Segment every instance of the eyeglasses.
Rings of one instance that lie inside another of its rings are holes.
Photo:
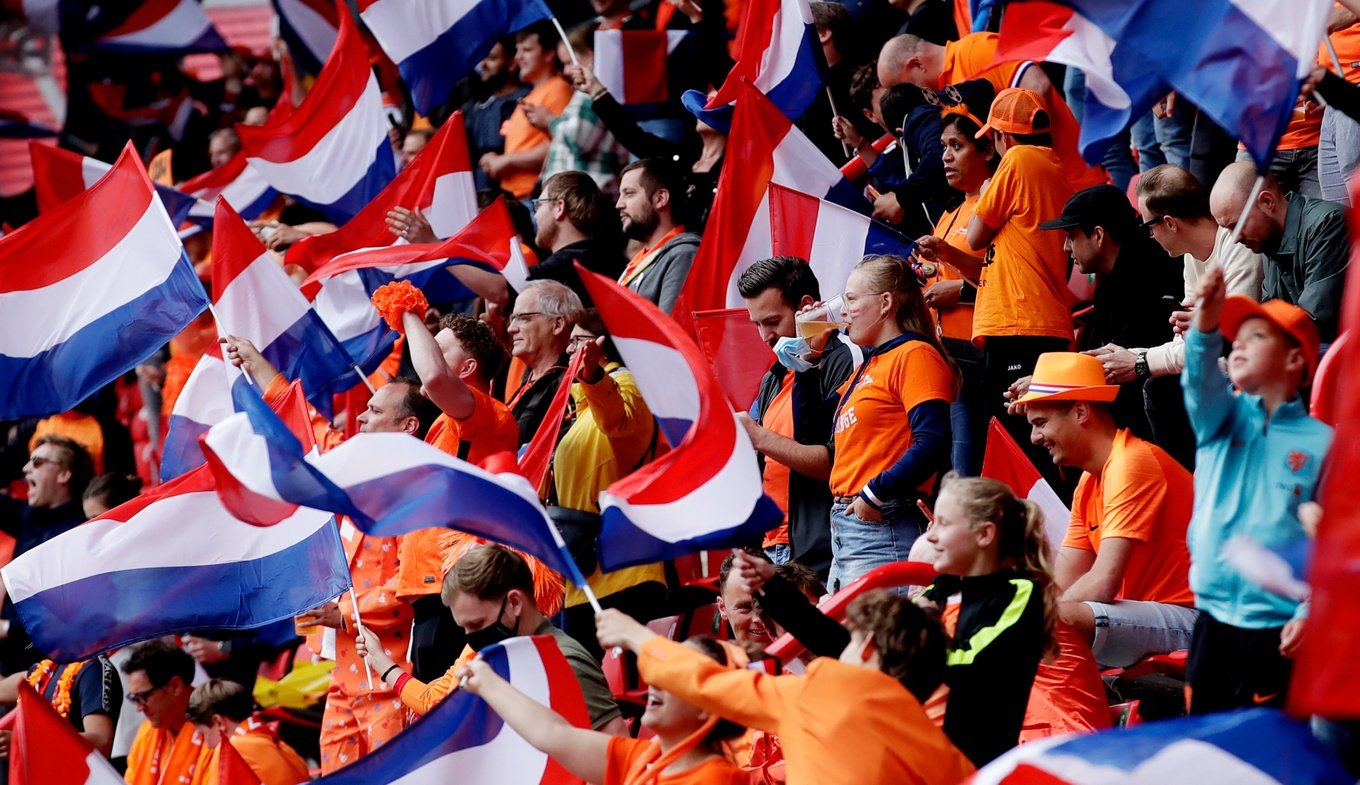
[[[145,708],[150,698],[149,697],[167,685],[158,685],[139,693],[128,692],[125,697],[135,706],[139,708]]]
[[[1165,215],[1161,215],[1149,219],[1141,223],[1140,226],[1150,234],[1152,233],[1152,227],[1160,223],[1164,222],[1167,216]]]
[[[552,198],[540,197],[529,200],[534,210],[536,210],[542,205],[546,203],[553,203],[559,201],[561,198]]]
[[[31,456],[29,461],[35,469],[39,468],[47,464],[53,464],[59,466],[64,466],[61,462],[57,460],[38,456]]]
[[[574,347],[586,343],[594,341],[599,337],[597,336],[586,334],[581,334],[577,335],[572,335],[569,341],[569,345]]]
[[[511,324],[522,324],[528,321],[533,317],[540,316],[547,316],[547,314],[540,312],[523,312],[514,314],[510,317],[509,322]]]

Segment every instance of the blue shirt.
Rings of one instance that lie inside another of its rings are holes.
[[[1182,384],[1187,411],[1196,435],[1197,449],[1193,516],[1186,537],[1191,556],[1190,585],[1198,608],[1224,624],[1251,629],[1281,627],[1298,612],[1298,602],[1274,594],[1247,579],[1224,561],[1221,552],[1226,541],[1242,534],[1269,548],[1281,550],[1306,538],[1297,516],[1298,505],[1315,497],[1324,459],[1332,438],[1332,428],[1308,415],[1299,397],[1282,405],[1268,418],[1260,395],[1234,394],[1226,376],[1216,365],[1225,340],[1219,331],[1205,333],[1193,328],[1185,333],[1186,361]]]

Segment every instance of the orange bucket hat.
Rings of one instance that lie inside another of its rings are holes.
[[[1085,401],[1112,402],[1118,394],[1119,385],[1107,384],[1102,363],[1097,358],[1075,352],[1052,352],[1039,355],[1027,393],[1016,400],[1017,405],[1045,401]]]

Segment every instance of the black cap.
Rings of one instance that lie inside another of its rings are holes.
[[[1059,217],[1039,224],[1040,229],[1050,230],[1100,226],[1109,228],[1138,223],[1138,217],[1126,194],[1113,185],[1103,184],[1078,191],[1068,199]]]

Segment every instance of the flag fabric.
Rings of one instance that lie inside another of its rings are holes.
[[[725,162],[702,243],[673,312],[687,323],[689,312],[744,306],[736,285],[739,275],[755,262],[772,255],[768,183],[777,183],[855,210],[869,211],[864,197],[813,144],[774,105],[750,85],[742,85],[743,92],[736,109]]]
[[[748,86],[764,95],[791,122],[801,117],[822,89],[823,55],[807,0],[751,0],[745,4],[741,21],[736,61],[725,81],[711,98],[696,90],[689,90],[682,97],[682,103],[701,120],[720,131],[727,132],[734,121],[733,107]]]
[[[1007,484],[1015,495],[1035,503],[1044,514],[1046,535],[1054,553],[1061,548],[1071,516],[1070,511],[1020,447],[996,418],[992,418],[989,427],[981,475]]]
[[[579,785],[582,781],[519,736],[480,698],[464,690],[455,690],[432,710],[384,746],[335,773],[314,781],[318,785],[371,785],[461,782],[506,785]],[[485,648],[478,655],[500,676],[535,702],[548,707],[575,727],[588,728],[588,716],[579,683],[552,636],[517,636]]]
[[[134,6],[135,10],[115,28],[95,39],[93,49],[105,52],[137,54],[183,54],[227,51],[229,46],[212,24],[201,4],[195,0],[147,0]]]
[[[297,67],[305,74],[313,76],[319,74],[337,39],[339,23],[336,3],[325,0],[272,0],[279,27],[279,35],[288,46],[288,51]]]
[[[1355,389],[1358,362],[1356,334],[1360,321],[1360,245],[1353,245],[1342,310],[1342,335],[1351,337],[1334,343],[1328,353],[1328,362],[1334,364],[1334,377],[1328,387],[1339,392],[1333,396],[1333,425],[1335,430],[1319,500],[1324,512],[1318,527],[1309,579],[1312,586],[1308,627],[1316,632],[1303,637],[1288,698],[1289,711],[1300,716],[1315,714],[1326,717],[1349,718],[1360,716],[1360,685],[1354,677],[1354,650],[1360,643],[1360,606],[1355,599],[1360,593],[1360,515],[1360,500],[1349,486],[1360,471],[1360,398],[1339,391]],[[1351,238],[1360,238],[1360,212],[1349,211]],[[1360,179],[1352,178],[1349,190],[1353,205],[1360,196]]]
[[[220,749],[218,756],[217,781],[218,785],[265,785],[262,781],[228,739],[224,737],[219,743]]]
[[[769,218],[773,254],[794,256],[807,260],[825,292],[841,291],[851,271],[866,254],[910,255],[915,242],[891,228],[860,213],[825,200],[772,182],[769,187]]]
[[[106,176],[79,196],[0,239],[0,419],[11,420],[66,411],[156,351],[189,324],[207,306],[207,298],[170,221],[134,151],[127,148]]]
[[[49,702],[32,689],[26,681],[20,680],[17,686],[18,696],[16,708],[6,717],[11,723],[12,737],[9,744],[8,781],[11,785],[122,785],[124,781],[106,758],[75,730],[67,719],[60,716]]]
[[[252,388],[233,388],[233,399],[241,411],[210,429],[202,442],[220,490],[241,518],[264,526],[286,511],[285,505],[304,505],[349,516],[357,528],[377,536],[394,536],[429,527],[449,526],[526,551],[560,572],[568,572],[549,521],[536,493],[523,476],[513,472],[497,473],[472,465],[404,433],[358,433],[324,454],[306,454],[296,438]]]
[[[25,114],[5,108],[0,110],[0,138],[7,139],[30,139],[47,138],[58,135],[58,131],[34,120]]]
[[[217,496],[209,470],[201,468],[142,495],[21,555],[0,571],[15,608],[38,650],[59,661],[74,661],[152,637],[199,629],[249,629],[290,617],[339,595],[350,586],[348,566],[331,513],[302,507],[275,526],[255,527],[234,517]]]
[[[1012,4],[1002,18],[995,62],[1007,62],[1028,60],[1058,63],[1079,69],[1085,74],[1087,86],[1078,146],[1087,163],[1098,166],[1112,141],[1127,129],[1132,119],[1143,115],[1171,89],[1134,48],[1118,43],[1085,17],[1070,8],[1043,0]]]
[[[162,450],[159,478],[163,481],[180,476],[204,464],[204,460],[198,439],[212,426],[235,412],[230,396],[230,384],[226,366],[219,345],[215,344],[199,359],[176,400],[169,418]]]
[[[340,32],[326,64],[300,106],[259,126],[235,125],[248,164],[256,169],[272,187],[313,207],[338,224],[350,220],[396,176],[396,158],[388,136],[388,121],[383,109],[380,87],[369,65],[367,49],[350,14],[340,15]]]
[[[93,158],[46,144],[30,142],[29,147],[34,174],[34,186],[39,212],[46,213],[84,192],[111,170],[111,165]],[[171,220],[178,226],[195,206],[195,198],[184,191],[155,182],[155,191]]]
[[[1117,59],[1113,75],[1132,98],[1138,93],[1137,85],[1125,80],[1137,74],[1118,63],[1140,63],[1244,144],[1261,171],[1268,170],[1275,144],[1292,117],[1298,89],[1314,63],[1332,4],[1329,0],[1300,0],[1288,3],[1274,3],[1261,0],[1203,0],[1187,15],[1184,0],[1065,0],[1069,5],[1119,45],[1106,44]],[[1129,60],[1122,59],[1127,47]]]
[[[696,551],[751,543],[779,524],[784,514],[763,492],[756,456],[745,430],[738,426],[723,391],[701,351],[678,324],[647,300],[604,277],[586,271],[578,264],[578,272],[607,326],[609,334],[673,450],[612,484],[599,498],[603,522],[599,539],[600,567],[607,572],[628,566],[673,559]]]
[[[222,197],[244,220],[255,220],[278,198],[278,192],[272,188],[259,171],[249,166],[243,153],[239,153],[226,163],[181,184],[181,190],[196,200],[187,213],[187,219],[205,227],[210,226],[215,214],[217,197]]]
[[[542,0],[358,0],[358,9],[363,20],[389,58],[398,66],[402,79],[408,86],[416,111],[427,116],[448,99],[454,85],[470,73],[498,40],[538,21],[552,17],[552,13]]]
[[[376,367],[391,349],[395,336],[372,305],[370,297],[381,285],[403,279],[422,289],[430,302],[450,302],[475,296],[444,268],[454,264],[479,263],[506,272],[508,280],[528,275],[508,211],[503,201],[497,200],[445,242],[438,244],[400,244],[342,254],[320,267],[304,281],[303,291],[313,297],[316,310],[353,357],[366,370]]]
[[[695,338],[735,411],[747,411],[756,399],[762,379],[775,361],[775,357],[751,321],[749,312],[744,307],[711,311],[700,311],[692,313]]]
[[[1103,785],[1107,783],[1142,782],[1194,785],[1341,785],[1355,780],[1347,776],[1334,756],[1310,731],[1306,724],[1269,709],[1254,709],[1156,721],[1127,729],[1057,737],[1020,745],[981,769],[968,781],[973,785]]]
[[[4,5],[7,11],[16,12],[18,16],[24,20],[28,28],[33,32],[40,35],[56,35],[59,31],[59,0],[18,0],[18,2],[6,2]]]
[[[573,354],[567,368],[535,434],[523,448],[519,463],[520,469],[532,487],[539,488],[543,487],[561,433],[568,401],[571,397],[571,390],[581,369],[584,354],[578,351]]]
[[[602,29],[594,32],[594,70],[599,81],[620,104],[644,104],[663,103],[668,100],[669,56],[691,33],[684,30],[638,30]]]

